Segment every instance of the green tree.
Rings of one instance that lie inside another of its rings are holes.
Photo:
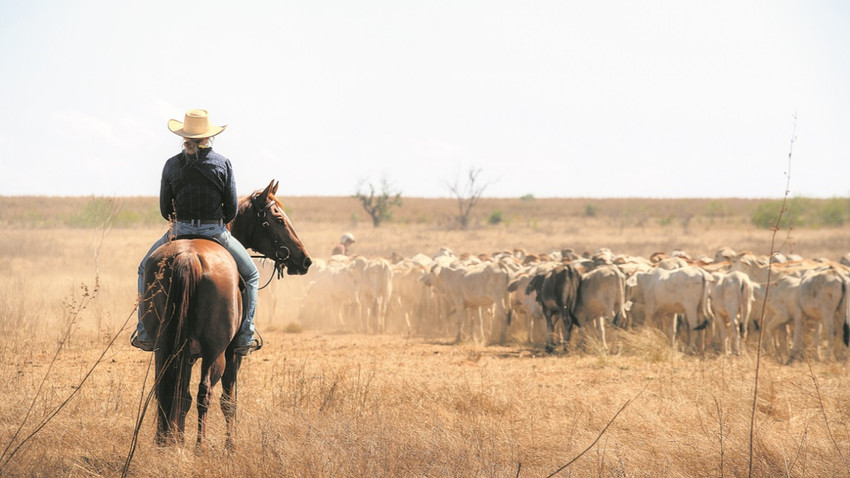
[[[360,201],[365,211],[369,214],[372,219],[374,227],[379,227],[382,222],[392,218],[391,208],[402,205],[401,192],[393,192],[387,177],[382,177],[380,184],[380,191],[377,190],[374,184],[370,182],[367,185],[365,180],[361,180],[354,197]],[[368,187],[368,194],[364,192],[364,185]]]

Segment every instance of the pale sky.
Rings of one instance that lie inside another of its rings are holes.
[[[213,123],[229,125],[213,147],[232,160],[240,195],[264,186],[272,179],[281,180],[280,196],[351,195],[362,180],[378,184],[383,176],[404,196],[448,197],[447,185],[470,168],[481,169],[491,197],[783,197],[795,114],[797,119],[790,174],[792,196],[850,196],[850,1],[506,1],[492,0],[232,1],[0,0],[0,195],[157,196],[164,160],[178,152],[182,141],[165,127],[193,107],[209,109]]]

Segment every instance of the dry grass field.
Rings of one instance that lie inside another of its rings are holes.
[[[275,281],[261,292],[257,323],[267,345],[245,360],[240,374],[237,449],[230,454],[223,451],[224,421],[216,399],[210,414],[208,450],[195,451],[194,407],[187,421],[187,446],[160,448],[155,445],[153,403],[145,415],[128,471],[130,476],[547,476],[581,455],[556,476],[747,476],[750,464],[749,454],[756,360],[752,344],[742,357],[685,355],[671,350],[660,332],[644,329],[624,333],[619,353],[603,354],[590,347],[552,356],[514,336],[505,347],[451,343],[450,337],[357,334],[341,330],[309,330],[295,325],[310,275]],[[90,205],[93,198],[0,198],[0,449],[0,476],[120,476],[130,453],[137,418],[151,384],[150,355],[129,347],[129,328],[135,325],[136,268],[144,252],[166,227],[145,217],[156,217],[154,198],[109,200],[117,212],[134,212],[136,221],[129,227],[75,227],[64,220]],[[326,258],[342,231],[357,235],[354,252],[369,256],[433,254],[442,246],[475,254],[517,248],[539,253],[570,247],[580,253],[606,246],[616,253],[643,255],[680,248],[694,255],[711,255],[721,246],[767,254],[772,232],[749,225],[757,200],[484,199],[469,230],[459,230],[452,221],[454,204],[450,199],[406,199],[392,221],[375,229],[354,198],[283,198],[298,232],[314,257]],[[803,362],[784,366],[768,356],[762,358],[753,432],[752,476],[850,476],[850,375],[844,362]],[[836,259],[850,251],[850,226],[832,228],[781,230],[776,237],[781,252]],[[499,210],[503,221],[489,225],[487,217]],[[272,269],[262,265],[263,283]]]

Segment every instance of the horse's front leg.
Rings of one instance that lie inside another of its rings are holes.
[[[237,376],[240,365],[241,367],[242,356],[235,355],[232,350],[228,350],[225,354],[225,365],[224,372],[221,378],[223,392],[220,399],[220,405],[226,421],[226,437],[225,446],[227,450],[234,450],[235,427],[235,423],[237,407]]]
[[[206,435],[206,419],[210,405],[212,389],[221,378],[225,367],[225,360],[223,354],[212,360],[209,360],[205,357],[202,362],[201,368],[197,407],[198,413],[198,430],[196,447],[200,448],[205,445]]]

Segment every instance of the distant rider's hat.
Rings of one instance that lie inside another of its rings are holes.
[[[169,120],[168,127],[172,132],[182,137],[195,139],[212,137],[217,135],[223,131],[227,125],[221,126],[212,125],[210,122],[208,111],[203,109],[193,109],[186,112],[184,122],[173,119]]]
[[[340,240],[342,243],[347,242],[353,243],[356,242],[355,239],[354,235],[351,233],[346,233],[341,236],[341,240]]]

